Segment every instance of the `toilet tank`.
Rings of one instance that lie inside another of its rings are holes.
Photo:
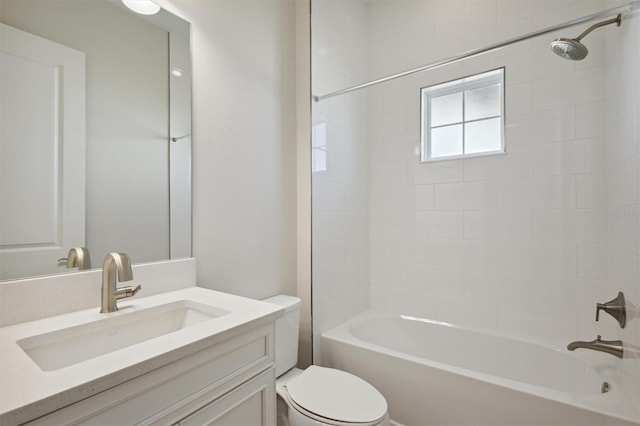
[[[276,320],[275,329],[275,352],[276,374],[278,377],[297,365],[298,349],[299,321],[300,315],[301,299],[293,296],[283,295],[278,295],[262,301],[275,304],[285,308],[285,316]]]

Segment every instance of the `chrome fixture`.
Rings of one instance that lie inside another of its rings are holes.
[[[605,352],[623,359],[623,350],[622,341],[618,340],[612,341],[602,340],[600,335],[598,335],[596,340],[590,342],[578,341],[571,342],[567,347],[568,351],[573,351],[580,348],[589,349],[597,351]]]
[[[91,259],[90,254],[88,248],[82,247],[75,247],[69,250],[68,257],[58,259],[58,262],[66,262],[66,268],[73,268],[77,267],[80,270],[86,270],[91,269]]]
[[[601,393],[608,393],[610,390],[610,384],[606,381],[602,383],[601,388]]]
[[[597,28],[615,23],[620,27],[622,15],[618,14],[616,18],[597,23],[591,26],[577,37],[573,39],[567,38],[559,38],[553,41],[550,45],[551,50],[557,55],[563,58],[571,60],[582,60],[587,56],[588,50],[586,46],[581,43],[581,39]]]
[[[626,304],[624,294],[620,291],[616,297],[610,301],[603,304],[597,302],[596,315],[596,321],[600,320],[599,319],[599,314],[602,309],[607,313],[614,317],[619,323],[621,328],[624,328],[626,324]]]
[[[117,288],[117,281],[129,281],[133,279],[130,257],[126,254],[113,252],[107,255],[103,264],[101,299],[101,313],[110,313],[118,310],[116,300],[133,296],[142,289],[140,285],[134,288],[130,286]]]

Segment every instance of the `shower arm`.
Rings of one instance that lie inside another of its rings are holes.
[[[622,6],[610,9],[560,24],[549,27],[482,48],[476,49],[439,61],[371,81],[321,95],[312,95],[312,100],[315,102],[352,92],[417,73],[434,69],[461,61],[465,59],[488,53],[509,45],[535,37],[555,32],[566,28],[623,13],[631,12],[632,13],[640,9],[640,0],[636,0]],[[584,32],[580,37],[584,37],[589,32],[596,28],[598,23],[591,28]],[[616,22],[616,18],[609,23]],[[604,25],[604,21],[599,24]]]
[[[594,24],[588,28],[582,33],[577,37],[576,36],[575,40],[579,41],[591,32],[596,29],[600,27],[616,23],[617,23],[618,28],[621,24],[621,21],[622,15],[618,14],[616,18],[614,18],[598,23]]]

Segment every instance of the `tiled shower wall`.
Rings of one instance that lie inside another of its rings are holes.
[[[620,28],[610,26],[591,33],[584,40],[590,52],[586,60],[574,63],[552,55],[547,45],[556,37],[576,37],[587,25],[532,39],[461,63],[395,80],[361,92],[367,101],[350,94],[314,104],[314,124],[327,124],[326,137],[321,144],[330,154],[335,145],[336,160],[327,162],[328,171],[314,171],[314,282],[314,328],[315,336],[363,309],[368,286],[370,307],[507,333],[525,339],[550,343],[561,349],[572,339],[593,340],[597,334],[640,347],[637,307],[639,299],[639,170],[640,36],[638,17],[627,17]],[[615,0],[424,0],[356,2],[313,0],[313,88],[316,95],[425,64],[626,3]],[[506,154],[481,158],[419,163],[420,88],[504,66],[506,75]],[[630,309],[627,326],[623,331],[607,314],[595,323],[595,303],[610,300],[621,290],[626,294]],[[631,409],[640,405],[636,364],[611,358],[618,365]],[[346,155],[344,134],[334,129],[351,129],[359,136],[350,141],[359,148]],[[347,273],[349,245],[358,247],[358,272]],[[360,176],[355,185],[341,180],[347,170]],[[338,153],[349,159],[340,163]],[[366,58],[359,56],[364,45]]]
[[[599,332],[606,336],[618,336],[617,325],[607,316],[594,323],[595,303],[612,299],[622,289],[631,301],[638,300],[637,223],[637,100],[634,76],[638,69],[637,40],[632,19],[619,28],[607,27],[590,34],[585,41],[591,53],[583,62],[566,61],[551,54],[547,45],[554,37],[578,35],[582,26],[520,43],[476,59],[383,84],[356,94],[314,103],[314,128],[324,136],[315,148],[327,150],[326,170],[314,171],[314,328],[316,336],[364,308],[368,282],[371,307],[487,329],[496,329],[522,337],[562,345],[576,338],[591,340]],[[345,2],[317,0],[313,2],[313,94],[320,94],[403,70],[621,4],[613,1],[454,1],[436,0]],[[474,159],[419,163],[420,87],[504,66],[506,70],[506,154]],[[639,341],[632,320],[626,332],[628,341]]]
[[[607,286],[607,174],[605,37],[620,37],[619,30],[611,26],[589,35],[585,41],[591,52],[582,62],[567,61],[552,54],[547,45],[556,37],[578,35],[580,27],[529,40],[491,54],[375,87],[369,91],[370,267],[371,305],[376,308],[485,329],[495,329],[520,337],[562,345],[577,338],[595,338],[594,305],[616,296]],[[602,1],[419,1],[369,3],[369,78],[395,72],[602,10],[605,6]],[[419,163],[420,88],[499,67],[506,67],[506,154],[481,158]]]
[[[312,151],[313,161],[312,168],[313,286],[313,341],[319,343],[318,336],[369,306],[368,278],[369,270],[368,257],[369,253],[368,198],[366,132],[366,97],[363,92],[313,104],[312,115]],[[366,58],[366,7],[364,1],[321,1],[312,1],[312,90],[314,94],[322,94],[363,81],[367,77]],[[314,346],[314,362],[319,362],[319,344]]]

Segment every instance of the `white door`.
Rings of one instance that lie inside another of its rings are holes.
[[[66,266],[57,262],[58,258],[65,257],[72,246],[85,246],[85,54],[78,51],[0,23],[0,280],[45,274],[65,270]]]

